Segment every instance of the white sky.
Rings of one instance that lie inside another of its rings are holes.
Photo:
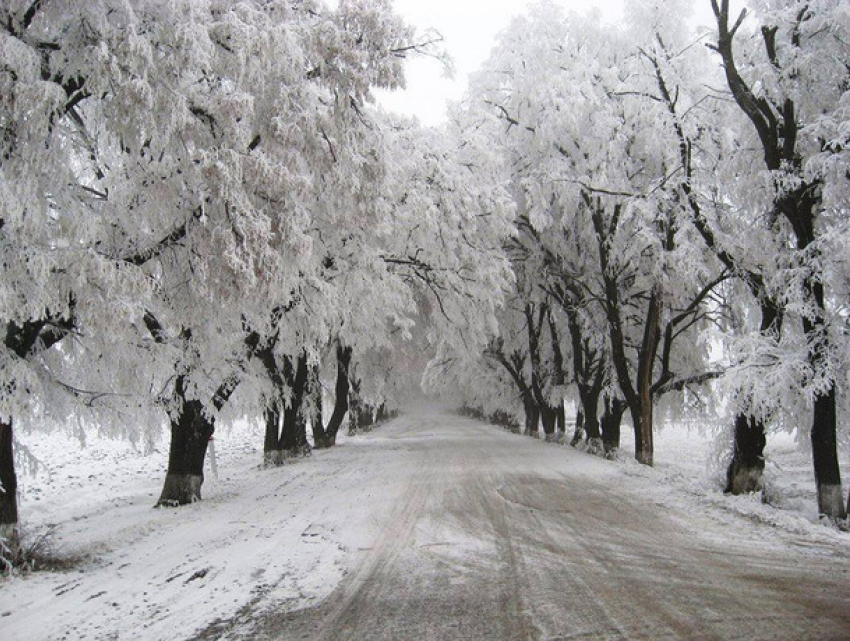
[[[490,54],[496,35],[507,27],[512,17],[524,13],[533,0],[394,0],[395,11],[420,32],[430,27],[439,31],[445,39],[445,45],[454,61],[456,72],[454,81],[443,77],[443,70],[437,61],[421,57],[407,60],[407,90],[393,92],[381,91],[376,92],[379,103],[389,110],[417,116],[423,124],[432,125],[444,121],[446,100],[459,100],[466,89],[468,75],[478,69]],[[615,22],[622,19],[624,0],[553,0],[567,9],[583,13],[598,7],[605,22]],[[696,5],[709,16],[709,0],[696,0]]]

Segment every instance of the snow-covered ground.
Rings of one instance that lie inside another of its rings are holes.
[[[403,473],[408,461],[399,454],[410,442],[382,437],[383,427],[368,435],[343,440],[338,448],[315,452],[311,458],[273,469],[261,469],[261,429],[245,424],[216,433],[215,446],[218,479],[208,472],[201,503],[178,509],[153,509],[164,474],[168,442],[158,442],[154,451],[145,454],[124,443],[90,437],[85,449],[69,436],[25,434],[20,439],[42,463],[36,475],[21,474],[21,509],[24,526],[32,535],[55,523],[57,546],[62,553],[85,556],[86,560],[66,572],[44,572],[0,580],[0,628],[3,640],[114,639],[185,639],[204,629],[214,637],[215,621],[232,622],[267,611],[294,611],[316,604],[336,588],[361,550],[372,547],[380,524],[392,511],[397,490],[379,479]],[[730,527],[762,528],[759,536],[769,540],[773,531],[782,542],[806,550],[850,553],[850,535],[817,522],[810,460],[789,437],[773,437],[769,450],[770,505],[754,497],[727,497],[720,492],[717,465],[710,465],[716,447],[712,436],[670,426],[657,434],[655,469],[644,468],[628,458],[629,438],[625,429],[623,460],[618,464],[587,462],[588,474],[629,485],[676,519],[695,517]],[[559,446],[540,443],[542,457],[560,456]],[[587,456],[562,447],[562,455],[574,461]],[[850,471],[846,451],[841,462]],[[363,486],[367,495],[349,490]],[[428,439],[427,431],[415,438]]]

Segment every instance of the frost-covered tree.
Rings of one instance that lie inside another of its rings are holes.
[[[522,229],[542,257],[538,286],[553,294],[565,311],[583,309],[589,301],[602,313],[603,325],[585,325],[591,332],[605,329],[592,340],[593,350],[607,349],[607,358],[631,415],[635,433],[637,459],[652,464],[652,409],[658,396],[715,375],[706,370],[707,345],[699,340],[699,327],[708,321],[708,301],[716,285],[726,277],[682,222],[687,211],[680,193],[668,178],[676,171],[678,145],[661,125],[666,115],[658,100],[646,100],[654,89],[641,52],[643,32],[640,28],[620,31],[603,28],[595,16],[565,16],[553,4],[537,5],[527,17],[517,19],[501,37],[500,44],[474,84],[473,98],[487,105],[499,124],[494,136],[510,158],[524,213]],[[604,368],[588,374],[581,359],[574,359],[587,403],[599,404]],[[698,349],[675,349],[688,339]],[[596,407],[584,410],[595,419]],[[558,359],[557,349],[552,351],[553,365]]]
[[[811,439],[819,512],[835,519],[846,515],[837,454],[839,383],[843,361],[839,348],[843,331],[841,310],[846,262],[840,252],[845,245],[847,176],[846,133],[850,23],[845,5],[837,0],[809,2],[754,2],[756,25],[746,25],[747,10],[732,14],[728,0],[711,1],[717,25],[717,41],[712,46],[720,58],[728,88],[741,116],[735,124],[742,138],[754,141],[737,149],[734,159],[742,170],[736,179],[747,185],[747,192],[737,192],[739,202],[752,213],[766,212],[775,245],[780,247],[781,308],[800,319],[803,340],[798,350],[777,362],[778,368],[790,368],[798,372],[795,383],[812,407]],[[755,383],[746,391],[754,397],[778,393]]]
[[[401,57],[417,47],[410,32],[384,3],[341,2],[334,11],[317,2],[129,2],[105,0],[97,3],[39,2],[6,4],[3,11],[3,187],[2,241],[8,277],[3,280],[3,446],[11,442],[12,416],[40,397],[45,378],[31,361],[73,330],[90,354],[135,354],[142,362],[136,395],[152,396],[168,410],[174,439],[162,503],[181,503],[199,497],[203,456],[219,410],[246,375],[246,360],[267,346],[280,313],[317,274],[313,245],[324,229],[341,228],[371,207],[369,183],[379,179],[382,165],[373,131],[363,114],[373,86],[393,87],[401,82]],[[53,361],[72,368],[80,384],[93,380],[91,361],[62,357]],[[4,499],[13,500],[14,476],[4,469]]]

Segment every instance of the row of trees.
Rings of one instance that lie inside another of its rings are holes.
[[[535,432],[539,421],[550,438],[562,427],[564,399],[578,407],[574,443],[584,434],[591,449],[610,451],[619,445],[620,420],[626,411],[634,430],[636,459],[653,464],[654,409],[664,396],[677,395],[676,404],[701,400],[705,386],[715,401],[709,409],[729,412],[734,444],[728,471],[727,491],[738,493],[761,489],[766,439],[769,429],[797,429],[810,433],[819,511],[836,520],[846,515],[838,461],[839,415],[846,415],[848,371],[848,284],[848,101],[850,97],[850,22],[843,4],[834,0],[760,2],[753,14],[724,0],[710,0],[716,28],[698,34],[687,26],[689,4],[635,0],[628,8],[624,28],[604,27],[596,16],[565,15],[557,6],[544,2],[513,22],[472,84],[468,100],[509,165],[511,188],[517,205],[516,234],[503,247],[514,267],[516,286],[499,316],[500,333],[482,354],[460,359],[447,351],[431,366],[429,382],[463,389],[462,399],[489,412],[523,413],[528,431]]]
[[[138,438],[168,425],[171,439],[167,474],[158,505],[180,505],[200,498],[205,450],[218,421],[239,416],[264,417],[266,463],[306,451],[308,423],[317,447],[331,447],[346,415],[357,426],[400,404],[424,347],[409,340],[414,327],[423,336],[451,324],[469,346],[494,327],[493,312],[512,275],[501,249],[514,209],[495,155],[483,149],[475,132],[425,131],[370,108],[372,88],[400,86],[405,55],[443,56],[436,36],[412,32],[383,1],[342,0],[334,10],[315,0],[225,3],[209,0],[28,1],[3,3],[0,9],[0,249],[3,264],[0,309],[5,335],[0,352],[0,534],[14,542],[17,514],[13,426],[69,420]],[[326,420],[321,401],[332,389],[335,406]]]
[[[200,498],[205,450],[218,421],[257,416],[265,422],[264,455],[269,465],[305,451],[310,428],[315,447],[331,447],[347,415],[355,426],[399,405],[423,368],[426,386],[504,416],[522,417],[528,431],[554,438],[565,431],[564,401],[576,402],[576,435],[597,452],[617,450],[624,416],[634,427],[637,460],[652,465],[657,402],[713,397],[728,414],[734,441],[727,488],[734,492],[759,490],[768,430],[791,427],[810,432],[820,512],[836,519],[846,515],[836,452],[848,376],[848,308],[847,142],[850,24],[839,0],[759,3],[755,18],[732,10],[727,0],[710,0],[717,28],[695,35],[683,21],[686,4],[634,0],[623,28],[600,25],[598,17],[567,15],[545,1],[511,25],[445,127],[425,130],[370,107],[372,88],[400,86],[405,55],[442,56],[436,37],[412,33],[383,1],[343,0],[332,10],[319,1],[105,0],[90,3],[32,0],[3,3],[0,12],[0,254],[0,312],[5,333],[0,355],[0,534],[13,539],[17,520],[12,427],[69,418],[136,438],[167,424],[172,442],[160,505],[178,505]],[[329,417],[322,399],[335,399]]]

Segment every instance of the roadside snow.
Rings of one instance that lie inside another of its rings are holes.
[[[202,502],[179,509],[154,509],[167,460],[167,442],[159,443],[154,452],[146,456],[126,444],[93,438],[83,450],[75,440],[59,435],[24,435],[26,445],[43,463],[37,476],[22,478],[21,509],[25,530],[36,533],[56,523],[56,544],[61,553],[86,556],[89,560],[70,572],[41,572],[0,582],[0,624],[4,641],[50,639],[183,639],[213,621],[234,616],[244,605],[285,604],[301,608],[323,598],[337,585],[343,573],[342,560],[347,547],[332,528],[314,526],[314,520],[368,528],[366,505],[336,505],[334,495],[340,486],[358,475],[356,446],[315,453],[311,459],[269,470],[259,468],[261,436],[247,425],[216,435],[218,480],[207,473]]]
[[[624,431],[622,456],[625,475],[632,479],[642,479],[641,494],[652,497],[659,506],[676,507],[685,511],[704,510],[716,520],[740,528],[742,520],[767,525],[804,538],[810,543],[835,542],[850,547],[850,534],[838,531],[834,526],[820,521],[817,510],[816,491],[810,454],[789,433],[770,434],[765,452],[766,461],[764,498],[760,495],[730,496],[723,493],[727,452],[714,435],[693,427],[671,425],[659,430],[655,436],[655,459],[653,469],[640,465],[633,458],[634,449],[632,435]],[[850,471],[850,454],[846,449],[839,454],[843,470]],[[800,539],[799,545],[809,544]]]

